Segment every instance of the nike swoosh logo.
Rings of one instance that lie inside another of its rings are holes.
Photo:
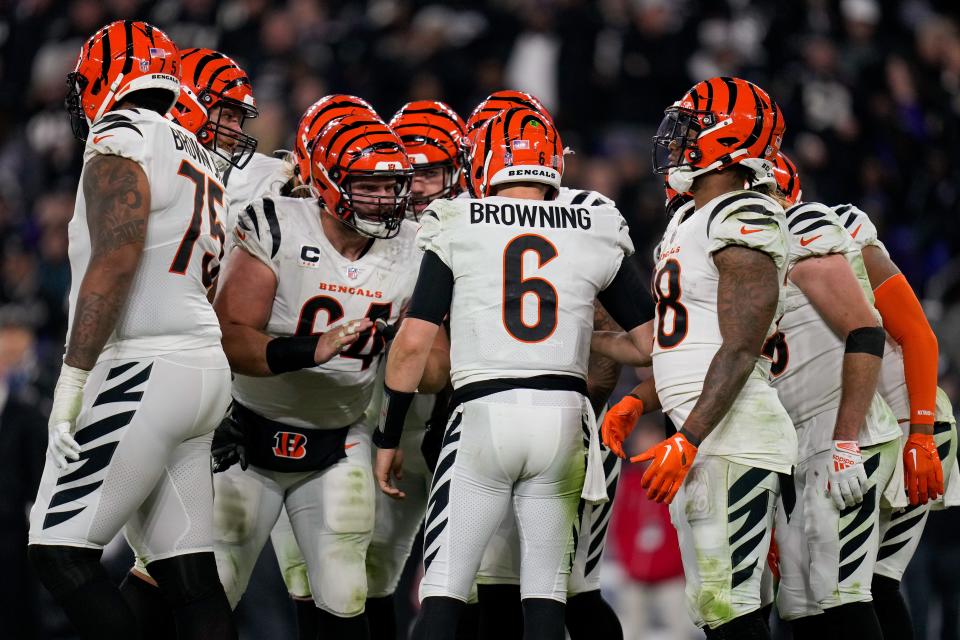
[[[92,139],[93,144],[97,144],[101,141],[107,138],[112,137],[112,134],[108,134],[106,135],[96,136]]]
[[[808,238],[800,238],[800,246],[805,247],[814,241],[823,236],[818,235]]]
[[[744,226],[741,226],[740,233],[744,235],[746,235],[760,232],[764,230],[763,228],[753,229],[748,229]]]
[[[663,465],[668,457],[672,449],[672,445],[667,445],[666,451],[665,451],[663,459],[662,459],[660,464]]]
[[[910,451],[911,455],[912,455],[914,468],[918,467],[917,466],[917,454],[916,449],[911,449]]]
[[[358,445],[359,443],[357,442],[353,442],[355,443],[346,443],[344,447],[345,450],[348,450]]]
[[[850,233],[851,237],[856,238],[858,234],[862,227],[862,222],[855,230]]]

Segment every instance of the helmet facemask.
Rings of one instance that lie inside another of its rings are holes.
[[[72,131],[75,137],[81,141],[85,141],[89,133],[89,125],[86,119],[82,104],[81,97],[88,81],[77,72],[72,72],[67,74],[67,84],[68,90],[64,102],[66,110],[70,118]]]
[[[363,235],[379,239],[390,239],[397,235],[409,205],[412,174],[409,170],[399,169],[386,171],[351,171],[349,176],[344,180],[340,190],[341,197],[337,208],[336,217],[346,225]],[[393,194],[386,195],[362,188],[365,186],[375,186],[383,183],[386,179],[393,180]]]
[[[201,143],[222,158],[239,169],[243,169],[252,158],[257,146],[257,139],[242,132],[245,120],[256,118],[259,111],[251,105],[215,93],[208,90],[202,90],[197,97],[199,102],[208,113],[208,120],[198,132],[197,136]],[[228,118],[236,121],[235,126],[225,123]]]

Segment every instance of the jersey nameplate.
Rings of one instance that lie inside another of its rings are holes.
[[[586,207],[547,206],[507,203],[500,205],[484,202],[470,202],[470,224],[482,223],[515,226],[554,228],[578,228],[586,230],[591,228],[591,213]]]

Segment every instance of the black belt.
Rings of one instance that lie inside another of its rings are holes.
[[[587,397],[587,386],[585,380],[576,376],[553,374],[548,374],[524,378],[501,378],[481,381],[468,384],[455,390],[452,394],[449,407],[451,411],[461,404],[500,392],[518,389],[561,391],[575,391]]]
[[[269,419],[234,401],[233,416],[243,432],[247,458],[250,464],[268,470],[283,472],[321,471],[332,466],[345,456],[345,442],[350,426],[334,429],[307,429],[292,426]]]

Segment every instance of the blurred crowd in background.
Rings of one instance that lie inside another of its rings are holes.
[[[0,581],[0,637],[32,637],[30,629],[57,624],[38,622],[8,636],[10,617],[48,619],[37,608],[25,565],[26,505],[34,495],[45,444],[44,419],[63,348],[69,280],[66,234],[81,166],[81,144],[73,139],[63,105],[66,73],[71,70],[81,43],[103,24],[118,18],[145,19],[164,29],[179,46],[213,47],[235,58],[250,73],[261,116],[248,124],[263,153],[290,148],[297,118],[314,101],[327,93],[349,93],[368,99],[386,120],[409,99],[442,99],[464,116],[491,91],[508,88],[535,93],[554,115],[566,145],[573,149],[564,183],[597,190],[614,199],[629,222],[641,265],[649,269],[651,251],[665,225],[662,182],[650,172],[650,140],[665,109],[700,78],[735,74],[760,84],[781,104],[788,125],[783,147],[800,166],[804,199],[836,204],[852,201],[871,215],[892,255],[920,296],[941,342],[941,384],[957,403],[960,393],[960,166],[954,159],[960,143],[960,10],[956,0],[495,0],[287,0],[0,0],[0,380],[0,491],[0,566],[9,571]],[[622,487],[605,578],[631,638],[688,638],[676,541],[665,512]],[[936,513],[906,580],[920,638],[957,638],[960,591],[960,547],[949,533],[960,530],[960,514]],[[655,437],[663,425],[653,416],[636,437]],[[624,484],[634,482],[634,470],[625,470]],[[628,371],[621,392],[636,380]]]

